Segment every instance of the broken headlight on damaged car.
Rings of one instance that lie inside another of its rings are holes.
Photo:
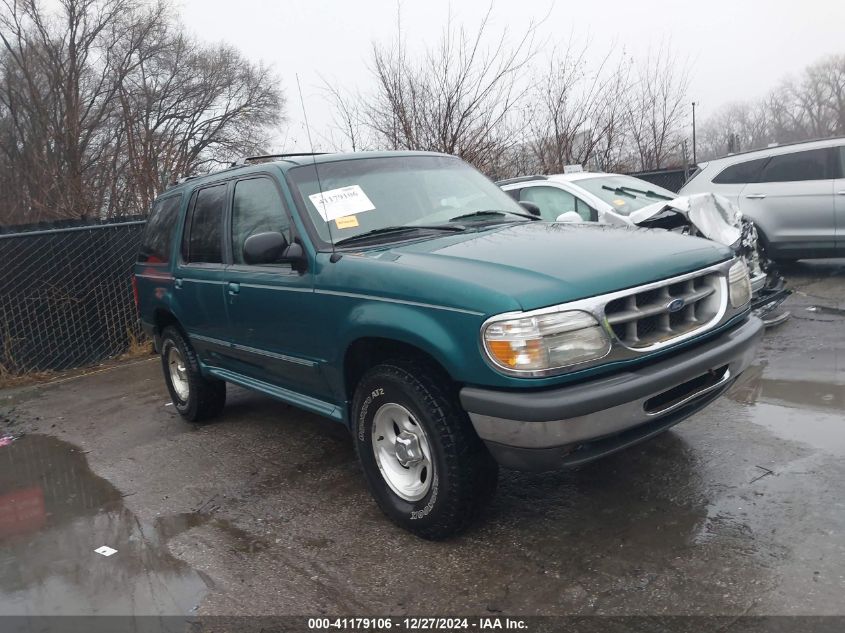
[[[744,261],[740,258],[731,267],[728,273],[729,295],[731,306],[735,308],[742,307],[750,301],[752,293],[748,269]]]
[[[482,330],[482,339],[485,352],[494,365],[505,373],[522,376],[544,376],[559,373],[563,368],[603,357],[610,351],[611,344],[607,335],[596,319],[587,312],[570,310],[557,312],[539,311],[510,318],[494,318],[485,323]]]

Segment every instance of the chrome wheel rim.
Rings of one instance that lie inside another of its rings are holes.
[[[189,393],[189,385],[186,367],[184,360],[177,347],[173,344],[168,351],[167,360],[171,383],[177,395],[183,402],[187,401]]]
[[[372,426],[372,443],[375,459],[384,480],[395,494],[404,500],[411,502],[420,500],[429,492],[434,475],[434,470],[429,441],[423,428],[406,408],[396,403],[388,403],[383,405],[376,411]]]

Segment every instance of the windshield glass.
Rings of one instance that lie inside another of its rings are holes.
[[[339,242],[355,236],[391,227],[420,227],[419,233],[409,230],[415,237],[428,231],[433,235],[439,232],[430,228],[439,225],[449,226],[450,220],[482,211],[497,211],[506,213],[486,214],[461,218],[460,223],[526,221],[524,209],[479,172],[459,159],[439,156],[397,156],[389,157],[342,160],[318,164],[316,173],[314,164],[293,168],[288,173],[290,181],[298,191],[311,222],[324,242]],[[379,240],[406,239],[408,230],[377,233]]]
[[[572,183],[582,188],[611,205],[615,213],[625,216],[644,207],[661,201],[672,200],[678,197],[677,194],[648,182],[634,177],[622,175],[610,175],[598,177],[580,179]]]

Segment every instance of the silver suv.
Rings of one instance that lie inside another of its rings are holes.
[[[737,204],[744,216],[753,221],[770,257],[781,262],[800,259],[845,256],[845,137],[773,147],[732,155],[700,164],[700,169],[681,190],[680,195],[708,192],[721,194]]]

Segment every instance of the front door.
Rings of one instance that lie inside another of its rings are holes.
[[[561,215],[568,212],[576,212],[585,223],[598,220],[596,211],[575,195],[558,187],[543,184],[537,185],[532,184],[521,189],[518,194],[518,200],[531,202],[539,206],[542,219],[549,221],[555,221]]]
[[[320,333],[312,332],[313,276],[311,271],[297,272],[289,263],[250,265],[245,262],[243,254],[244,241],[252,235],[270,231],[282,233],[289,242],[294,239],[291,223],[276,181],[270,176],[261,175],[239,180],[234,183],[228,235],[231,246],[232,262],[225,272],[226,298],[229,320],[229,336],[233,344],[233,369],[239,373],[278,386],[317,397],[326,396],[326,385],[322,377],[319,360],[309,355],[309,341]]]

